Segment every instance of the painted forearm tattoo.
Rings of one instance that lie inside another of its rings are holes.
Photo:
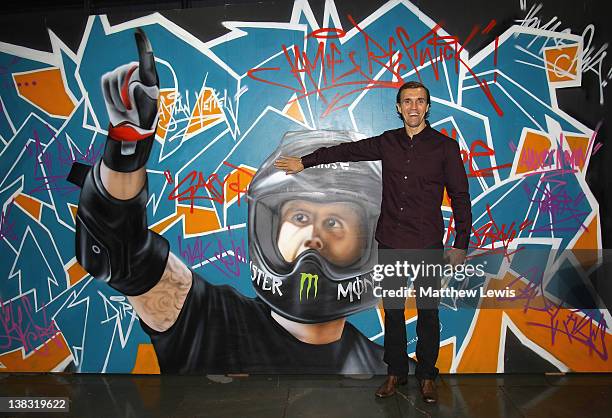
[[[127,297],[139,316],[148,326],[157,331],[165,331],[173,325],[178,317],[192,284],[192,274],[185,264],[172,253],[170,253],[168,259],[163,275],[159,282],[150,290],[143,295]]]

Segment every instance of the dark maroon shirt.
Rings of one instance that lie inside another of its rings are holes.
[[[382,160],[382,196],[381,211],[376,230],[376,240],[382,244],[394,248],[425,248],[441,243],[444,235],[444,225],[441,208],[445,186],[451,202],[456,233],[454,244],[455,248],[464,249],[468,248],[472,219],[468,181],[457,142],[440,133],[428,125],[419,133],[410,139],[404,127],[388,131],[381,135],[355,142],[344,143],[331,147],[321,148],[301,158],[305,168],[332,162],[378,160]]]

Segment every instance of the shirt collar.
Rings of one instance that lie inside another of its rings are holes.
[[[414,141],[418,141],[424,139],[428,137],[430,132],[433,128],[431,128],[429,123],[430,122],[426,121],[426,125],[422,131],[412,137],[413,142]],[[406,139],[410,138],[407,132],[406,131],[405,127],[401,127]]]

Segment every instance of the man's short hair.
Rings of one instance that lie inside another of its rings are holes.
[[[421,88],[425,90],[427,98],[427,104],[430,105],[431,103],[430,97],[430,93],[428,89],[425,85],[420,82],[416,81],[409,81],[405,83],[398,89],[396,97],[396,103],[400,104],[401,98],[401,93],[403,90]]]

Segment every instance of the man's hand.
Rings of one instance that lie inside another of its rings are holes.
[[[154,134],[157,124],[157,102],[159,95],[159,82],[152,47],[143,30],[137,29],[135,36],[138,51],[139,61],[123,65],[106,74],[102,77],[101,84],[105,102],[110,121],[109,136],[115,140],[135,143]],[[121,150],[123,155],[129,155],[134,152],[135,148],[134,144],[126,144]]]
[[[278,169],[282,170],[286,172],[286,174],[296,174],[305,169],[302,163],[301,158],[297,157],[289,156],[281,156],[275,161],[274,166]]]
[[[448,264],[452,265],[454,267],[461,264],[465,263],[467,252],[466,250],[454,248],[450,248],[445,254],[445,258]]]

